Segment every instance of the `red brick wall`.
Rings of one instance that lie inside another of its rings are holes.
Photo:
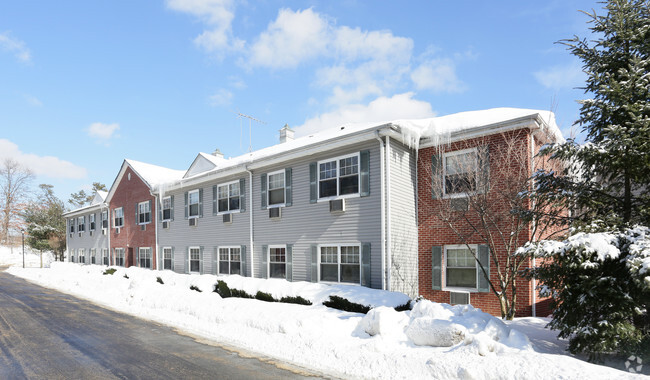
[[[447,207],[444,202],[449,202],[448,199],[432,199],[431,159],[432,155],[486,145],[489,145],[490,159],[490,189],[487,195],[487,201],[497,206],[493,216],[501,219],[497,225],[504,231],[512,231],[508,224],[508,213],[510,208],[503,196],[512,186],[508,187],[508,173],[519,170],[531,174],[531,162],[530,158],[531,146],[529,130],[523,129],[454,143],[437,148],[425,148],[420,150],[418,162],[418,185],[419,271],[419,284],[420,294],[433,301],[449,303],[450,291],[432,291],[431,250],[432,246],[454,245],[463,243],[458,233],[468,236],[467,244],[485,244],[483,238],[472,232],[471,224],[478,224],[478,218],[469,213],[469,222],[459,220],[453,223],[457,231],[452,230],[441,218],[441,214]],[[532,311],[531,307],[533,291],[530,282],[520,278],[516,280],[517,290],[517,316],[531,315]],[[501,316],[499,301],[494,293],[477,293],[470,293],[470,304],[496,316]],[[505,245],[497,241],[495,244],[496,252],[490,252],[490,255],[496,254],[503,263],[505,259]],[[530,232],[527,228],[520,234],[517,245],[522,246],[529,238]],[[498,278],[496,269],[491,261],[490,266],[490,279],[495,285]],[[530,259],[523,267],[531,267]],[[443,267],[443,289],[445,283]],[[522,158],[513,160],[514,155]],[[506,155],[506,151],[513,152]]]
[[[156,204],[155,199],[150,193],[150,189],[131,168],[127,166],[126,170],[117,186],[110,203],[110,213],[111,227],[113,226],[113,212],[116,208],[123,207],[124,211],[124,224],[118,235],[115,228],[110,229],[110,241],[111,255],[114,248],[124,248],[125,254],[125,266],[138,265],[135,261],[138,247],[151,247],[152,257],[152,268],[156,270],[156,241],[155,237],[156,219]],[[150,199],[152,204],[151,211],[151,223],[146,224],[146,230],[142,231],[140,225],[136,224],[135,212],[137,203],[146,201]],[[133,249],[132,256],[130,256],[129,248]]]

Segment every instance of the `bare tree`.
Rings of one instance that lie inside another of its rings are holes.
[[[27,199],[29,192],[29,185],[34,176],[30,170],[9,157],[4,160],[2,167],[0,167],[0,241],[6,244],[9,243],[10,232],[24,227],[22,219],[22,213],[27,204]]]
[[[453,146],[453,151],[465,153],[447,156],[443,162],[443,152],[450,151],[451,146],[444,145],[437,148],[438,163],[434,157],[432,165],[428,165],[430,193],[420,195],[422,204],[428,204],[432,207],[419,208],[427,226],[440,227],[453,231],[452,235],[472,253],[479,269],[479,277],[487,279],[490,290],[499,300],[502,319],[513,319],[516,311],[518,281],[522,282],[524,274],[522,270],[533,258],[517,250],[527,242],[551,237],[565,231],[565,226],[557,225],[554,218],[547,217],[564,211],[550,200],[536,200],[529,196],[534,185],[533,170],[549,168],[554,164],[545,157],[532,157],[525,130],[517,130],[458,143]],[[489,250],[489,273],[479,258],[479,253],[471,246],[477,244],[486,245]]]

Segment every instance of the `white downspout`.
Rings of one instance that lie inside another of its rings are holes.
[[[158,220],[159,222],[158,217],[159,213],[158,208],[162,206],[158,202],[159,198],[161,203],[162,203],[162,197],[158,197],[154,195],[156,207],[156,213],[152,215],[152,219],[156,221],[154,225],[155,225],[155,250],[156,264],[156,268],[159,272],[161,270],[160,265],[160,260],[159,255],[160,257],[159,245],[158,228],[159,230]]]
[[[531,279],[532,293],[532,317],[536,317],[536,281],[534,277]],[[531,149],[530,147],[531,153],[531,176],[533,175],[535,170],[534,165],[534,157],[535,153],[534,140],[534,135],[531,130],[530,134],[531,138],[530,141]],[[534,255],[532,259],[532,265],[534,269],[536,266],[536,260]],[[535,218],[532,222],[533,224],[533,231],[535,224]]]
[[[385,254],[386,250],[385,231],[385,189],[384,184],[385,180],[384,175],[384,144],[383,140],[379,136],[379,132],[377,129],[376,134],[376,138],[380,144],[380,219],[381,261],[382,285],[382,289],[386,290]]]
[[[386,177],[385,181],[386,183],[386,222],[387,226],[386,231],[387,239],[386,237],[387,253],[387,285],[386,290],[391,291],[391,280],[392,260],[391,255],[392,251],[391,244],[391,214],[390,191],[390,169],[391,165],[390,156],[390,138],[387,134],[386,139],[386,148],[385,152],[386,158],[385,157]]]
[[[252,172],[245,166],[245,171],[249,173],[249,216],[249,240],[251,259],[250,261],[251,265],[251,278],[255,278],[254,269],[254,248],[253,243],[254,245],[253,230],[253,192],[252,194],[253,186],[253,181]]]

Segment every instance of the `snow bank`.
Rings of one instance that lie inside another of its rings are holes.
[[[0,266],[23,266],[23,255],[22,246],[16,247],[0,246]],[[41,253],[37,251],[32,251],[31,247],[25,246],[25,267],[40,267],[41,263]],[[54,260],[53,252],[47,251],[42,253],[43,267],[49,267]]]
[[[467,378],[525,378],[530,379],[563,378],[621,378],[629,375],[624,372],[589,364],[567,356],[537,353],[526,336],[497,319],[470,306],[453,306],[425,301],[417,302],[412,311],[398,312],[391,307],[404,303],[408,299],[405,295],[353,286],[335,286],[298,282],[254,279],[237,276],[183,275],[168,271],[153,271],[134,267],[117,269],[113,275],[104,275],[105,266],[68,263],[53,263],[50,269],[27,269],[12,267],[9,272],[46,286],[85,298],[116,310],[169,325],[189,333],[242,349],[255,352],[336,377],[391,379],[435,378],[444,379]],[[265,302],[251,299],[229,298],[223,299],[212,290],[217,280],[225,280],[231,288],[241,289],[253,294],[259,290],[270,293],[276,298],[289,295],[300,295],[313,301],[313,306]],[[377,306],[366,315],[335,310],[319,304],[331,294],[337,294],[354,302]],[[190,285],[202,291],[190,290]]]

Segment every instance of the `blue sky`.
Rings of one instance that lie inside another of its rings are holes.
[[[567,137],[578,114],[576,99],[584,98],[583,91],[574,88],[584,83],[580,63],[555,41],[574,36],[589,37],[587,18],[577,10],[602,9],[595,1],[461,1],[348,1],[344,2],[187,0],[135,1],[106,0],[102,1],[23,1],[0,3],[0,159],[11,157],[32,168],[36,175],[35,183],[50,183],[62,199],[96,181],[111,185],[124,157],[176,169],[187,169],[198,152],[211,152],[217,147],[228,157],[247,153],[249,145],[248,121],[237,118],[236,112],[251,115],[266,124],[252,123],[252,149],[260,149],[278,142],[278,130],[287,122],[299,135],[349,122],[425,117],[496,107],[516,107],[555,111],[560,127]]]

